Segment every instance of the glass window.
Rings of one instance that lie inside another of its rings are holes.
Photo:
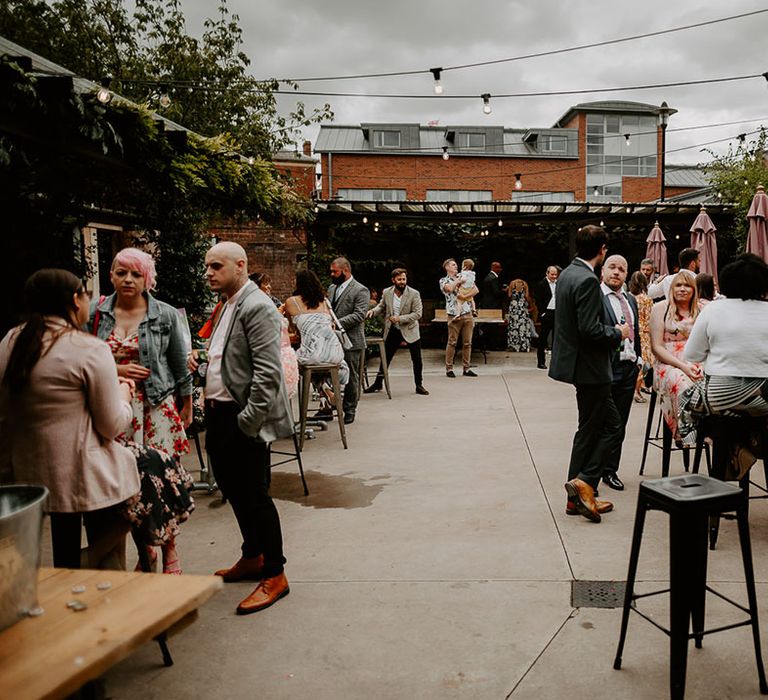
[[[375,148],[400,147],[400,132],[392,130],[377,130],[373,132],[374,140],[374,144]]]
[[[606,115],[605,118],[606,127],[605,129],[606,133],[620,133],[620,119],[619,115]]]
[[[427,190],[426,195],[427,201],[454,202],[465,202],[488,201],[492,200],[493,196],[492,191],[480,190]]]
[[[622,133],[629,133],[634,134],[638,132],[639,128],[639,120],[638,116],[632,115],[624,115],[622,119]]]
[[[639,159],[635,157],[624,157],[622,160],[622,174],[626,176],[638,176]]]
[[[647,156],[640,158],[639,175],[643,177],[655,177],[657,169],[657,161],[656,156]]]
[[[337,192],[338,197],[344,200],[355,201],[404,201],[406,198],[406,190],[396,189],[358,189],[348,188],[346,189],[338,189]]]
[[[567,151],[567,137],[565,136],[548,134],[550,135],[542,135],[540,138],[540,150],[543,152],[563,152]]]
[[[476,133],[460,132],[458,135],[458,144],[459,148],[478,149],[484,149],[486,145],[486,135],[483,133]]]

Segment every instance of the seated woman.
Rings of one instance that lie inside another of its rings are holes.
[[[530,352],[530,339],[535,334],[532,317],[535,307],[534,303],[530,295],[527,283],[521,279],[515,279],[508,284],[507,291],[509,302],[507,321],[508,325],[507,334],[507,348],[514,352]]]
[[[643,365],[642,371],[638,373],[634,396],[634,401],[640,403],[647,402],[641,393],[646,374],[653,365],[654,360],[651,348],[650,327],[650,316],[653,306],[653,300],[647,295],[648,286],[647,277],[641,271],[636,271],[630,278],[628,290],[635,298],[638,308],[638,319],[637,326],[640,334]]]
[[[299,366],[311,364],[321,364],[330,363],[339,365],[339,381],[342,386],[346,385],[349,379],[349,370],[344,358],[344,351],[334,331],[331,313],[322,285],[316,274],[308,270],[300,270],[296,277],[296,295],[288,298],[285,303],[285,311],[292,324],[296,326],[300,335],[301,344],[296,353]],[[316,388],[324,393],[327,399],[332,402],[334,398],[331,387],[327,384],[327,378],[318,377]]]
[[[682,392],[702,377],[700,366],[683,358],[683,353],[698,313],[697,296],[694,275],[687,271],[681,271],[674,276],[671,283],[667,301],[654,304],[650,318],[651,348],[655,358],[654,371],[654,387],[658,394],[661,408],[665,421],[678,445],[683,445],[683,438],[678,429],[679,409],[679,398]],[[688,434],[685,439],[685,443],[691,445],[695,444],[695,434]]]
[[[46,268],[31,275],[25,286],[25,322],[10,331],[0,343],[0,469],[4,481],[45,485],[50,490],[46,508],[50,514],[54,567],[81,568],[81,527],[85,525],[88,544],[86,565],[90,568],[125,569],[125,538],[130,526],[127,517],[140,488],[136,459],[130,450],[113,440],[131,422],[132,379],[119,379],[108,345],[79,330],[88,318],[89,298],[80,280],[69,271]]]
[[[684,351],[684,360],[703,363],[704,378],[695,391],[688,392],[682,402],[684,407],[698,413],[731,416],[768,416],[768,302],[768,265],[760,258],[751,254],[742,254],[723,269],[720,278],[720,288],[725,297],[707,306],[699,317]],[[748,467],[756,460],[751,454],[751,461],[747,458]],[[742,451],[749,446],[742,444]]]
[[[137,387],[132,403],[133,419],[129,427],[117,438],[131,448],[153,448],[171,457],[159,474],[142,474],[142,499],[153,516],[143,524],[142,530],[151,563],[157,559],[156,546],[161,546],[164,573],[181,574],[176,542],[180,523],[185,521],[195,507],[189,492],[194,482],[181,464],[181,457],[190,450],[185,430],[192,421],[192,381],[185,364],[190,345],[184,333],[183,321],[175,308],[156,299],[151,293],[155,287],[156,275],[154,259],[147,252],[127,247],[116,254],[109,276],[116,292],[92,305],[89,326],[93,334],[106,341],[112,352],[119,376],[132,379]],[[177,409],[177,394],[182,410]]]

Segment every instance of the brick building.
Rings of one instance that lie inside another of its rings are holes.
[[[321,156],[322,181],[321,198],[351,201],[543,201],[647,202],[660,198],[662,133],[659,106],[627,101],[602,101],[573,105],[549,128],[507,128],[499,126],[424,126],[417,124],[365,123],[358,126],[322,125],[315,149]]]

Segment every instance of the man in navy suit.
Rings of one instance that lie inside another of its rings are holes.
[[[603,262],[607,249],[607,234],[600,226],[588,225],[579,229],[575,239],[577,256],[559,277],[556,289],[556,314],[552,355],[549,372],[550,378],[575,385],[578,411],[578,427],[573,440],[566,491],[568,495],[567,514],[580,514],[594,522],[600,522],[602,513],[612,510],[613,505],[606,501],[596,501],[594,494],[610,455],[619,441],[621,420],[611,394],[612,371],[611,360],[623,338],[630,336],[627,324],[607,325],[603,319],[603,300],[595,268]]]
[[[638,326],[638,308],[634,297],[623,290],[628,270],[627,260],[618,254],[607,257],[603,265],[601,290],[603,294],[604,324],[613,326],[625,324],[629,327],[629,337],[623,340],[617,352],[612,355],[612,375],[611,392],[615,406],[621,418],[620,440],[609,455],[604,467],[602,481],[611,488],[617,490],[624,490],[624,485],[617,473],[619,468],[624,437],[634,395],[634,388],[642,359],[640,337]]]

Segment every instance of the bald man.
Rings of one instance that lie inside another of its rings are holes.
[[[619,434],[613,443],[614,447],[609,451],[602,475],[603,482],[612,489],[623,490],[625,486],[618,475],[623,443],[633,398],[636,380],[642,360],[640,338],[638,327],[638,308],[634,297],[623,290],[628,272],[628,264],[626,259],[618,254],[607,257],[602,268],[603,320],[606,325],[613,326],[626,324],[629,328],[629,336],[622,340],[619,352],[613,353],[611,366],[612,372],[611,394],[621,419]]]
[[[209,364],[206,376],[205,398],[206,446],[216,481],[224,497],[230,502],[243,538],[241,557],[231,568],[215,571],[226,583],[247,580],[258,581],[258,586],[237,607],[237,614],[255,613],[268,607],[290,592],[284,570],[281,527],[278,512],[268,492],[269,444],[273,441],[293,434],[294,425],[283,380],[280,353],[281,318],[270,298],[248,278],[246,253],[242,247],[232,242],[223,242],[211,247],[206,256],[206,277],[211,289],[227,299],[219,315],[208,345]]]

